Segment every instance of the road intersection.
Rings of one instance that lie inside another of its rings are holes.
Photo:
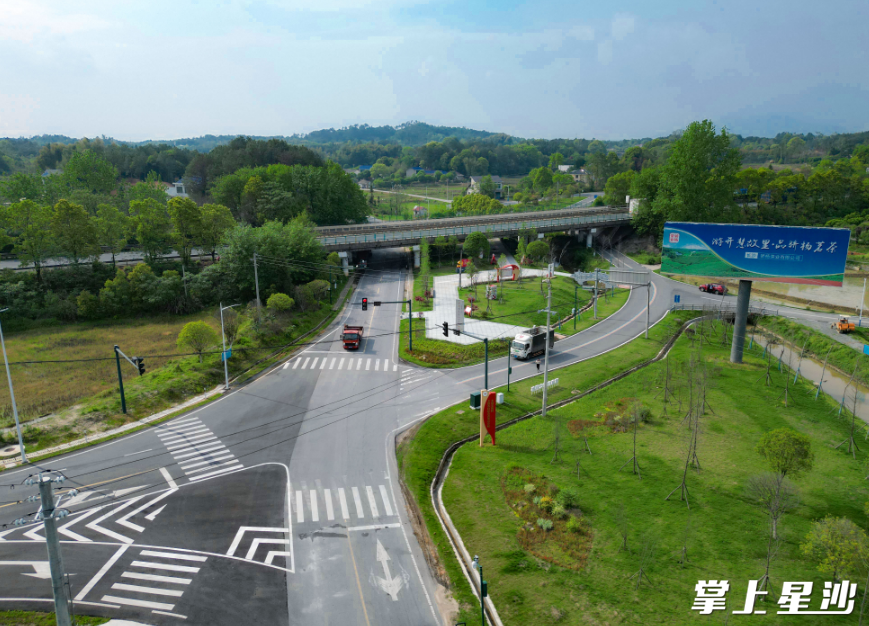
[[[483,365],[430,371],[398,360],[397,340],[401,305],[385,305],[363,312],[359,306],[348,306],[318,341],[249,384],[183,416],[114,441],[45,461],[38,466],[61,470],[81,493],[64,504],[73,514],[58,524],[75,612],[129,619],[148,624],[206,623],[217,624],[261,623],[378,625],[443,624],[435,598],[441,595],[412,530],[398,480],[394,449],[396,434],[428,415],[463,400],[483,385]],[[45,547],[40,524],[0,529],[0,608],[51,609],[51,584],[44,576]],[[644,333],[646,293],[634,291],[623,308],[591,328],[557,343],[549,363],[553,370],[609,351]],[[355,300],[396,301],[405,299],[405,276],[399,251],[379,250],[359,283]],[[706,303],[697,289],[654,274],[650,295],[652,323],[662,320],[678,293],[684,302]],[[24,479],[37,468],[25,467],[3,473],[1,490],[0,523],[34,512],[32,504],[14,504]],[[338,339],[344,323],[364,325],[367,337],[358,352],[346,352]],[[507,358],[489,361],[491,387],[506,384]],[[534,363],[513,362],[513,381],[538,374]],[[817,314],[791,309],[792,316]]]

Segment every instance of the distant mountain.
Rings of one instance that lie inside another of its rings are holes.
[[[459,127],[436,126],[421,122],[412,121],[394,127],[390,126],[383,126],[355,125],[339,129],[327,129],[315,131],[302,135],[295,135],[288,140],[314,144],[341,143],[349,142],[360,143],[395,143],[406,146],[420,146],[432,141],[441,141],[448,137],[454,137],[458,139],[485,139],[496,135],[496,133]]]

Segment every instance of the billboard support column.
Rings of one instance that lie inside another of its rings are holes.
[[[730,360],[733,363],[743,363],[743,353],[750,299],[751,289],[751,281],[745,280],[740,280],[739,284],[735,315],[733,336]]]

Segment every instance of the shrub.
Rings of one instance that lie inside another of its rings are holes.
[[[548,497],[549,496],[545,496],[541,498],[540,497],[540,501],[538,505],[541,509],[547,512],[551,512],[554,504],[552,498]]]
[[[559,519],[563,519],[567,516],[567,512],[564,506],[558,503],[555,503],[552,508],[552,514],[554,518]]]
[[[529,483],[524,485],[524,491],[529,494],[534,492],[536,490],[536,486],[531,483]]]
[[[571,516],[570,517],[567,522],[566,526],[568,531],[574,533],[579,533],[582,529],[582,525],[580,521],[577,517]]]
[[[218,339],[217,334],[208,324],[202,321],[194,321],[186,324],[178,335],[177,344],[179,348],[188,347],[199,355],[199,360],[202,364],[202,354],[204,350],[216,343]]]
[[[553,527],[553,523],[551,520],[543,518],[538,518],[537,524],[542,530],[547,531],[551,530]]]
[[[577,491],[571,488],[567,488],[559,492],[559,493],[556,497],[556,502],[564,508],[567,509],[578,507],[580,498]]]
[[[294,300],[285,294],[281,293],[275,293],[267,299],[267,308],[274,312],[284,312],[292,309],[295,305]]]

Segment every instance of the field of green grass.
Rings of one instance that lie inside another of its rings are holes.
[[[733,616],[729,612],[742,609],[748,581],[764,574],[768,534],[767,518],[746,493],[747,479],[770,469],[754,448],[763,433],[786,426],[810,437],[815,456],[814,469],[794,479],[801,500],[798,507],[779,521],[783,540],[770,569],[773,591],[779,594],[783,581],[813,581],[815,590],[811,608],[818,611],[825,577],[800,549],[812,522],[827,515],[846,517],[865,528],[864,506],[869,495],[865,479],[866,450],[853,457],[829,444],[847,439],[850,420],[837,419],[830,401],[813,399],[813,386],[803,382],[790,386],[787,407],[784,401],[785,383],[793,373],[773,371],[770,387],[763,384],[765,363],[755,352],[739,367],[728,362],[729,347],[716,340],[722,333],[712,328],[701,351],[696,336],[680,338],[669,358],[675,399],[665,415],[661,389],[666,365],[662,361],[562,408],[551,411],[547,419],[533,418],[498,433],[498,446],[465,445],[456,453],[442,496],[470,554],[480,554],[494,602],[505,624],[695,624],[704,618],[691,609],[698,579],[729,579],[728,610],[706,620],[710,623],[805,624],[806,617],[777,615],[775,603],[759,603],[767,615]],[[690,508],[675,495],[664,500],[682,479],[691,432],[683,420],[689,400],[689,377],[693,377],[695,394],[702,369],[706,368],[708,409],[700,419],[697,453],[701,469],[687,471]],[[544,486],[574,490],[578,500],[572,515],[583,521],[575,533],[522,492],[522,483],[545,495]],[[630,471],[632,440],[629,415],[635,403],[649,412],[637,431],[637,454],[642,480]],[[533,522],[526,527],[529,512],[554,521],[554,529],[546,532]],[[422,429],[414,440],[431,446],[444,437]],[[848,617],[826,616],[814,623],[856,623],[855,614]],[[645,552],[647,578],[637,587],[635,577]],[[862,589],[866,574],[863,570],[844,573]],[[627,519],[627,550],[622,549],[620,511]],[[559,459],[553,460],[556,431],[559,435]],[[687,562],[679,563],[683,547],[687,547]],[[585,453],[585,436],[593,454]],[[581,366],[594,367],[597,358]]]
[[[466,346],[439,339],[432,339],[425,336],[426,319],[414,319],[414,352],[408,352],[407,345],[409,338],[408,322],[402,322],[402,332],[399,343],[399,355],[408,361],[427,367],[457,367],[481,362],[484,358],[484,345],[480,343]],[[506,324],[530,327],[535,325],[546,326],[546,314],[536,312],[546,306],[546,296],[540,292],[538,279],[526,279],[522,284],[506,283],[505,302],[491,301],[492,313],[484,319]],[[553,327],[558,334],[571,335],[591,327],[620,309],[627,300],[630,291],[617,289],[614,295],[600,293],[598,301],[598,318],[594,318],[591,310],[582,313],[574,326],[572,319],[558,327],[557,320],[566,317],[574,306],[574,280],[563,277],[555,277],[553,284],[552,308],[559,314],[552,317]],[[490,359],[506,355],[513,336],[490,341],[489,350]],[[578,308],[581,308],[591,300],[591,294],[580,289],[577,294]],[[485,285],[477,285],[477,294],[480,310],[485,311]],[[459,295],[466,301],[475,294],[471,288],[462,288]],[[426,309],[422,302],[414,302],[414,315],[418,311],[431,310],[431,302]],[[415,293],[422,293],[421,281],[416,278],[414,286]],[[479,309],[474,315],[480,317]]]
[[[122,320],[109,323],[79,323],[53,326],[16,333],[5,338],[10,361],[109,358],[105,360],[80,363],[53,363],[12,365],[12,374],[19,414],[24,421],[51,412],[53,416],[37,424],[25,426],[22,430],[27,450],[33,452],[86,436],[97,436],[102,432],[160,411],[214,387],[225,379],[220,359],[219,320],[211,311],[194,316]],[[335,314],[327,298],[317,306],[279,319],[271,318],[265,310],[263,323],[257,331],[255,306],[242,311],[240,334],[235,342],[229,364],[230,377],[261,366],[259,361]],[[184,324],[197,319],[205,320],[218,334],[218,343],[208,349],[200,365],[198,356],[176,356],[190,351],[176,347],[177,336]],[[145,355],[146,374],[140,377],[135,368],[122,359],[121,364],[127,407],[126,415],[121,409],[113,345],[118,345],[128,356]],[[7,427],[14,425],[7,386],[0,384],[0,426]],[[18,441],[15,431],[0,433],[0,444]],[[340,277],[339,290],[346,279]]]
[[[461,403],[438,413],[423,423],[415,435],[401,443],[397,452],[401,475],[422,515],[437,554],[435,568],[451,581],[451,591],[460,604],[461,612],[456,621],[466,620],[470,625],[479,623],[479,606],[468,585],[446,537],[434,512],[428,491],[443,453],[454,442],[478,432],[480,415],[468,409],[467,403]],[[586,389],[654,356],[666,341],[687,317],[675,318],[669,317],[651,329],[649,339],[639,338],[607,354],[556,371],[561,384],[549,391],[550,402],[556,402],[571,397],[573,389]],[[541,382],[543,376],[537,376],[511,385],[511,391],[499,390],[505,392],[506,403],[498,408],[497,422],[502,423],[540,408],[540,398],[530,394],[530,387]],[[532,625],[535,620],[524,622]]]

